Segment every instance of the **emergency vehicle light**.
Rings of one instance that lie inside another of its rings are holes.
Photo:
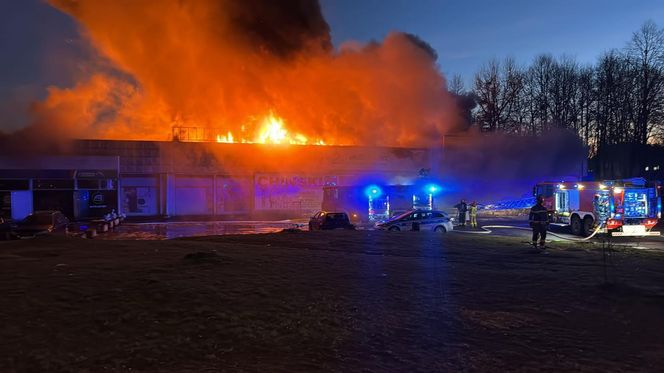
[[[582,184],[577,184],[576,187],[580,190],[584,189],[585,186]]]
[[[435,184],[428,184],[425,188],[426,191],[431,194],[435,194],[441,191],[442,189],[441,187]]]
[[[376,198],[382,195],[382,191],[381,188],[376,185],[369,185],[365,190],[365,195],[370,198]]]
[[[607,188],[607,186],[603,184],[599,184],[600,191],[601,190],[606,190]]]
[[[614,187],[613,189],[614,193],[619,193],[617,194],[623,193],[623,188],[618,187]]]

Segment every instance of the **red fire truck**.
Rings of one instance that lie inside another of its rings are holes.
[[[614,236],[642,236],[659,235],[660,232],[651,231],[661,217],[661,202],[659,194],[660,186],[656,183],[648,183],[645,179],[639,178],[630,179],[594,182],[545,182],[537,184],[534,189],[534,195],[544,197],[544,204],[551,214],[553,223],[569,225],[573,234],[587,236],[599,228],[601,233],[609,233]]]

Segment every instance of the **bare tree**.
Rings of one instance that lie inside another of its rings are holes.
[[[628,59],[634,71],[635,84],[634,141],[639,144],[647,144],[658,123],[653,119],[661,119],[664,106],[664,30],[658,28],[654,21],[646,21],[633,36],[626,49]]]
[[[531,81],[533,93],[534,107],[535,113],[542,130],[549,125],[552,119],[551,105],[552,106],[550,94],[552,87],[556,66],[554,58],[548,54],[537,56],[529,70],[531,77]]]
[[[480,127],[484,131],[494,131],[498,128],[500,120],[500,99],[499,95],[501,91],[499,75],[499,63],[496,59],[492,59],[480,69],[480,70],[475,76],[475,91],[478,101],[478,111],[476,120]]]
[[[460,74],[455,74],[450,81],[448,87],[448,91],[453,94],[457,96],[462,96],[466,94],[465,85],[462,78]]]
[[[523,86],[523,74],[517,66],[513,59],[507,57],[502,64],[498,60],[494,59],[484,66],[481,69],[475,76],[475,92],[479,109],[477,116],[477,121],[485,131],[507,130],[507,132],[515,132],[512,120],[515,111],[518,107],[517,102]]]
[[[473,124],[473,111],[476,106],[475,96],[473,91],[466,91],[463,80],[461,76],[457,74],[454,74],[448,85],[448,89],[454,101],[457,110],[459,114],[459,120],[453,123],[451,123],[450,132],[466,131]]]
[[[596,143],[592,137],[591,131],[594,129],[594,116],[596,91],[594,83],[595,71],[593,67],[589,66],[580,69],[578,73],[577,96],[578,134],[583,140],[585,144],[589,146],[591,153],[596,152]]]
[[[554,61],[554,68],[552,72],[552,81],[550,95],[552,123],[562,128],[570,129],[578,134],[577,102],[578,88],[577,90],[578,76],[578,66],[575,60],[570,57],[563,56],[558,60]]]

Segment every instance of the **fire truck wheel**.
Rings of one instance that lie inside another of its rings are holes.
[[[583,223],[583,233],[582,231],[583,236],[588,236],[593,233],[592,232],[594,221],[592,217],[588,216],[584,218]]]
[[[396,226],[393,226],[389,228],[389,231],[400,231],[400,228]]]
[[[571,220],[571,228],[572,234],[577,235],[581,235],[582,231],[582,228],[581,221],[578,215],[572,215]]]

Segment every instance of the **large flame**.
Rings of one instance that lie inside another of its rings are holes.
[[[348,43],[335,50],[330,47],[329,31],[316,0],[271,1],[201,0],[186,2],[175,0],[95,1],[49,0],[58,8],[74,17],[82,28],[82,34],[98,52],[97,59],[79,64],[87,68],[73,88],[52,88],[46,101],[38,107],[47,126],[54,126],[63,121],[70,136],[118,139],[166,140],[174,137],[176,127],[205,129],[205,140],[232,143],[319,144],[422,146],[436,144],[458,116],[445,88],[445,81],[435,61],[435,53],[423,42],[410,34],[392,33],[381,43]]]
[[[241,136],[234,136],[231,131],[227,131],[225,135],[219,134],[216,135],[216,142],[223,143],[247,143],[270,144],[287,144],[310,145],[326,145],[324,141],[320,139],[314,142],[310,142],[306,136],[300,133],[291,134],[287,129],[283,119],[271,112],[260,121],[260,127],[258,128],[254,137],[250,138],[245,137],[246,125],[241,125]],[[197,141],[204,141],[204,138],[191,139]]]
[[[267,143],[280,144],[285,142],[288,138],[288,131],[284,128],[283,119],[275,117],[272,113],[263,120],[263,126],[260,130],[257,142],[262,143]],[[305,140],[306,143],[306,137]]]

